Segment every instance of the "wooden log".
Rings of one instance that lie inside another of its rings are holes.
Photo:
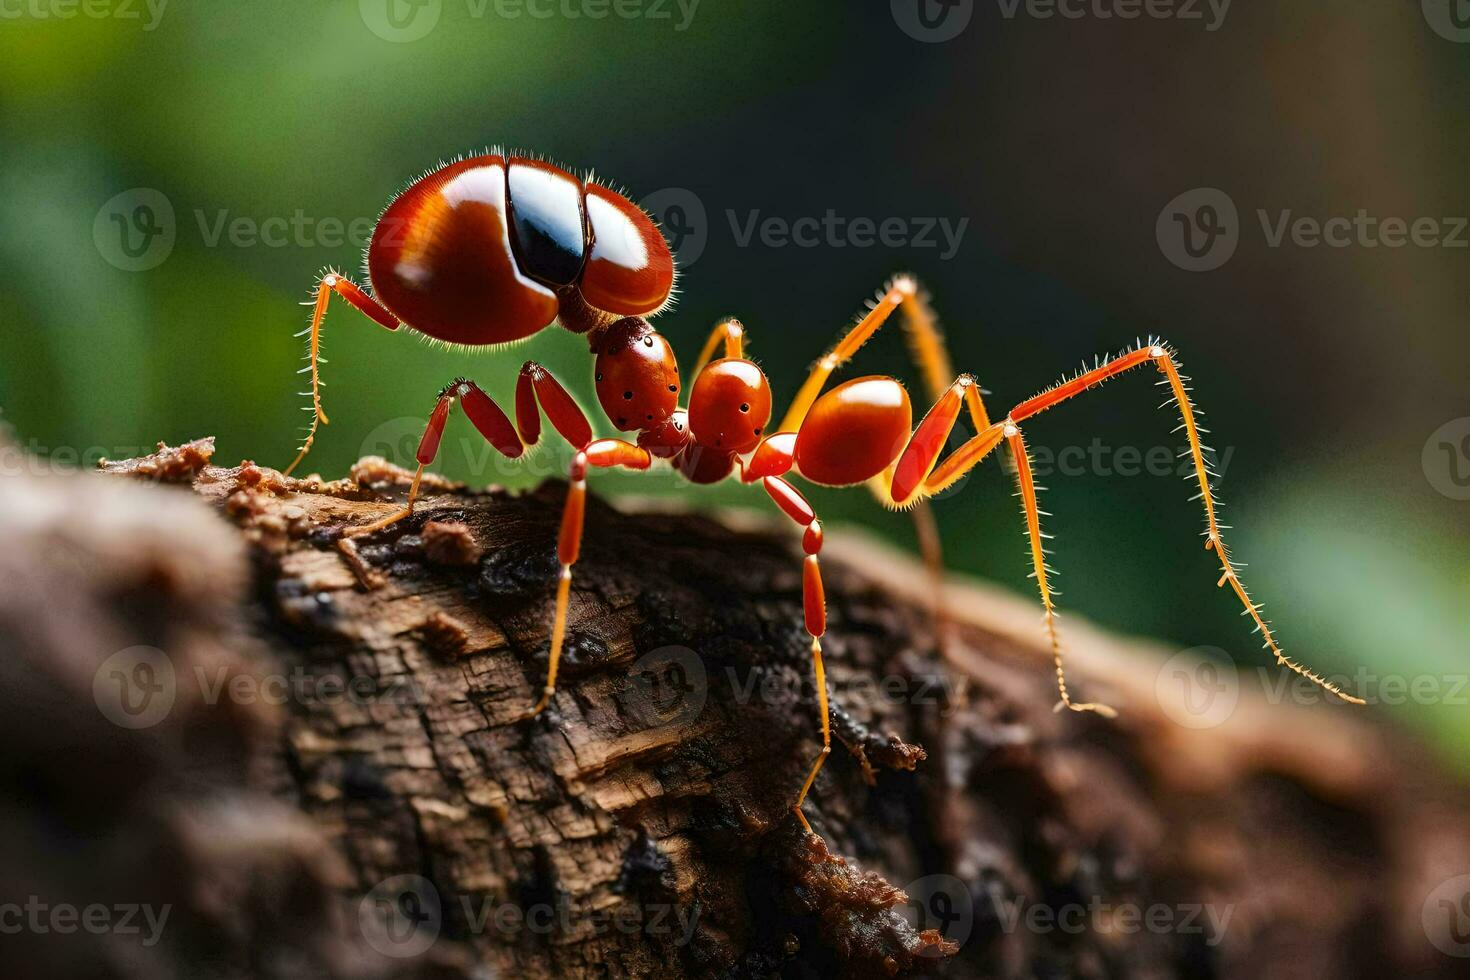
[[[84,475],[0,480],[0,758],[11,793],[1,807],[0,860],[13,893],[45,902],[168,909],[157,935],[26,930],[6,940],[18,975],[351,977],[816,976],[1452,976],[1431,896],[1456,869],[1470,870],[1465,784],[1363,709],[1268,704],[1249,687],[1200,688],[1174,652],[1067,621],[1074,686],[1121,709],[1118,720],[1056,713],[1052,669],[1032,602],[978,582],[949,583],[953,630],[945,658],[935,654],[927,580],[915,563],[846,528],[828,529],[828,660],[837,746],[807,806],[820,838],[802,835],[789,808],[820,741],[800,606],[800,549],[787,531],[742,519],[590,503],[559,693],[546,715],[529,715],[544,677],[562,483],[518,495],[429,480],[416,517],[345,545],[341,532],[400,506],[407,475],[379,459],[363,459],[343,481],[292,480],[262,466],[211,466],[212,442],[203,440]]]

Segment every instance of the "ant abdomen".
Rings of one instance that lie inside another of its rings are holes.
[[[529,336],[551,324],[562,311],[562,296],[571,291],[568,313],[576,313],[572,329],[585,330],[588,317],[605,319],[653,313],[667,304],[675,270],[670,249],[653,223],[630,199],[545,161],[487,153],[438,168],[412,184],[391,203],[378,222],[368,249],[367,264],[375,298],[402,322],[436,339],[470,345],[500,344]]]

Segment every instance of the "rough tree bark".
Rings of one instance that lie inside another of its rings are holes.
[[[819,743],[800,602],[800,554],[789,534],[696,516],[590,507],[559,696],[546,716],[528,717],[544,674],[561,484],[518,495],[430,482],[416,518],[343,549],[339,532],[399,506],[405,474],[367,458],[344,481],[291,480],[261,466],[209,466],[212,442],[204,440],[85,475],[0,479],[0,762],[9,791],[0,806],[0,853],[9,901],[140,903],[171,910],[155,944],[129,934],[29,930],[5,937],[13,975],[152,977],[1002,976],[1449,976],[1457,963],[1431,946],[1421,905],[1447,867],[1470,869],[1464,790],[1414,745],[1372,723],[1372,712],[1265,705],[1248,693],[1212,727],[1193,730],[1183,687],[1157,683],[1161,651],[1068,622],[1075,684],[1122,709],[1119,720],[1055,714],[1052,673],[1031,602],[978,584],[951,584],[954,631],[947,660],[935,655],[925,578],[913,563],[840,528],[828,536],[829,666],[838,743],[808,806],[821,840],[801,835],[788,807]]]

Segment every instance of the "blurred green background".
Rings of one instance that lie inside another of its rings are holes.
[[[636,198],[699,202],[704,249],[685,272],[679,306],[658,324],[689,363],[717,315],[738,313],[783,405],[811,363],[893,271],[912,270],[931,288],[959,369],[977,372],[999,412],[1092,357],[1157,332],[1178,346],[1225,464],[1221,489],[1235,549],[1291,652],[1331,674],[1368,670],[1369,695],[1399,701],[1387,677],[1427,683],[1428,695],[1374,709],[1429,733],[1445,753],[1470,766],[1468,493],[1470,416],[1466,232],[1459,247],[1272,244],[1257,215],[1430,218],[1448,235],[1469,209],[1470,46],[1438,33],[1417,5],[1327,0],[1234,6],[1223,22],[1007,17],[1001,4],[975,3],[965,30],[945,43],[915,38],[889,3],[636,2],[614,9],[590,0],[413,0],[102,3],[98,17],[53,0],[15,0],[0,22],[0,416],[34,452],[65,463],[214,433],[224,462],[246,457],[281,466],[292,457],[301,424],[302,299],[324,265],[358,271],[362,233],[396,189],[441,158],[502,142],[617,180]],[[1083,462],[1043,477],[1065,610],[1179,646],[1219,645],[1250,671],[1266,663],[1200,546],[1193,492],[1171,474],[1139,473],[1132,453],[1178,444],[1159,393],[1138,375],[1035,421],[1032,445]],[[365,450],[406,458],[438,387],[462,372],[505,399],[526,356],[544,360],[594,409],[585,343],[555,328],[512,350],[451,354],[382,330],[342,305],[327,320],[327,427],[306,468],[336,476]],[[1007,474],[991,464],[936,503],[951,566],[1029,593],[1025,548]],[[1166,203],[1199,186],[1222,189],[1239,209],[1238,251],[1214,272],[1188,272],[1171,263],[1155,231]],[[966,223],[958,246],[864,244],[842,235],[813,247],[741,239],[748,221],[826,216]],[[545,448],[522,471],[502,464],[456,419],[438,469],[462,480],[524,485],[561,470],[565,453]],[[908,519],[883,512],[862,491],[812,491],[820,513],[913,545]],[[681,494],[693,505],[765,502],[746,487],[691,493],[670,479],[606,478],[603,492]],[[915,381],[897,334],[874,341],[846,373],[891,372]]]

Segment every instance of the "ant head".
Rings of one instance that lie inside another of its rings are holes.
[[[766,377],[756,364],[745,359],[725,358],[709,363],[695,381],[690,396],[688,413],[691,433],[699,444],[739,454],[752,450],[759,443],[771,416],[772,398]]]
[[[663,423],[677,408],[679,385],[677,362],[669,343],[643,317],[626,317],[611,324],[597,333],[592,343],[595,354],[595,387],[600,402],[608,418],[622,431],[651,429]]]

